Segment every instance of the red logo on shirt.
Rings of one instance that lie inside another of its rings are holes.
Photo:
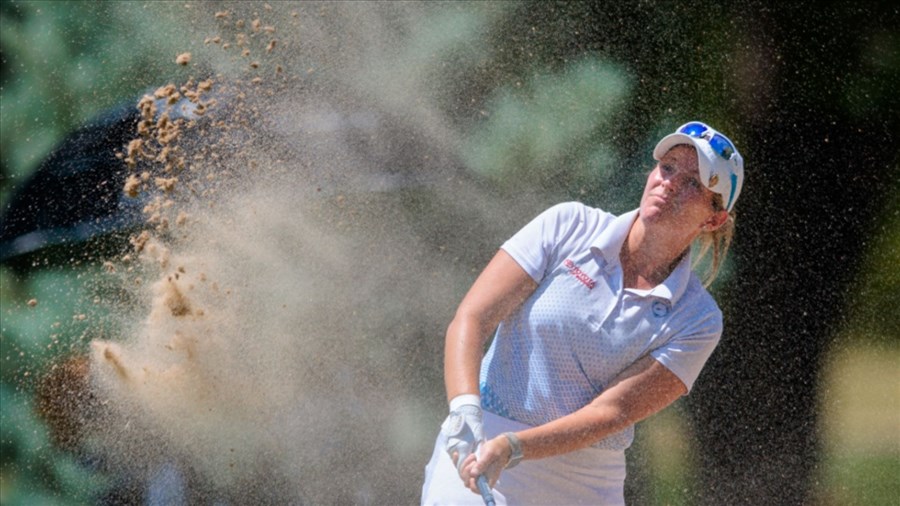
[[[596,283],[593,279],[592,279],[579,268],[574,262],[569,259],[564,260],[564,264],[568,269],[571,274],[589,289],[593,289]]]

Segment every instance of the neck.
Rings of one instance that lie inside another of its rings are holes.
[[[620,260],[623,271],[623,280],[625,288],[651,289],[664,281],[668,277],[688,251],[691,243],[697,234],[687,237],[678,234],[670,227],[649,227],[639,216],[632,226],[620,252]]]

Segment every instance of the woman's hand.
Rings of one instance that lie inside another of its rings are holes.
[[[503,469],[507,466],[511,456],[512,450],[506,437],[501,435],[487,441],[481,445],[477,456],[469,455],[463,463],[460,469],[460,476],[466,486],[475,493],[479,493],[476,481],[478,476],[485,475],[491,488],[495,486]]]

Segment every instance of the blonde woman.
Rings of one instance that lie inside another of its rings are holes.
[[[624,504],[625,450],[633,439],[633,425],[687,394],[721,337],[723,315],[706,289],[724,260],[733,230],[732,210],[743,184],[743,160],[731,141],[703,122],[690,122],[660,140],[652,154],[658,162],[648,176],[639,209],[617,216],[574,202],[555,205],[538,216],[504,244],[464,297],[447,331],[445,346],[445,383],[451,411],[438,436],[423,487],[422,504],[483,504],[477,478],[486,478],[497,504]],[[702,282],[692,270],[691,245],[700,242],[699,253],[712,255],[706,278]],[[485,355],[482,348],[493,334],[493,342]]]

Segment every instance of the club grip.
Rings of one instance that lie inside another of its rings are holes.
[[[476,483],[479,490],[486,506],[495,506],[495,501],[493,496],[492,491],[487,479],[484,475],[479,475],[476,479]]]

